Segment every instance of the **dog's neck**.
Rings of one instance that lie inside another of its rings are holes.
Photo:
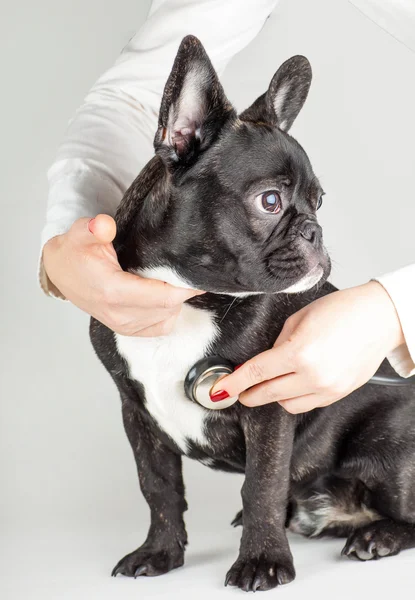
[[[117,227],[117,233],[114,243],[114,247],[117,253],[120,264],[124,270],[131,271],[153,265],[149,264],[149,251],[145,243],[150,232],[155,232],[161,226],[165,211],[163,208],[167,209],[171,193],[170,188],[171,176],[166,166],[156,154],[145,166],[126,192],[119,206],[115,216]]]
[[[115,217],[117,225],[117,234],[116,243],[121,243],[130,228],[136,221],[136,217],[142,208],[143,203],[150,193],[157,193],[160,188],[164,188],[168,185],[169,175],[167,168],[156,154],[145,166],[127,190],[117,210]],[[144,222],[142,226],[147,226]]]

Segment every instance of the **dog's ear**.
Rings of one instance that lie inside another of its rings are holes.
[[[283,63],[274,76],[266,93],[261,96],[247,109],[239,116],[242,121],[262,122],[276,126],[285,131],[289,130],[300,111],[307,97],[312,77],[311,63],[303,56],[294,56]]]
[[[158,128],[154,142],[156,153],[171,166],[187,164],[196,158],[198,153],[206,149],[214,141],[224,124],[231,116],[235,116],[235,112],[225,95],[216,73],[200,41],[193,36],[187,36],[183,40],[179,48],[172,70],[165,87],[160,110]]]

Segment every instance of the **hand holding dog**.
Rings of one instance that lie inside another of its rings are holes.
[[[212,391],[225,390],[231,396],[239,395],[241,404],[252,407],[278,401],[289,413],[300,413],[331,404],[344,397],[368,381],[388,354],[405,342],[398,316],[389,295],[379,283],[372,281],[367,284],[333,293],[318,299],[288,318],[273,348],[249,360],[234,373],[218,382]]]
[[[43,255],[46,272],[53,283],[67,299],[114,331],[123,335],[148,337],[165,335],[171,331],[184,301],[200,293],[194,290],[177,288],[160,281],[145,279],[123,271],[120,266],[112,243],[116,234],[116,225],[114,219],[107,215],[99,215],[94,219],[82,218],[77,220],[67,233],[54,237],[45,245]]]

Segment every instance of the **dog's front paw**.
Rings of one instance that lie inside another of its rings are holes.
[[[279,585],[290,583],[295,577],[295,571],[291,557],[283,559],[270,557],[265,555],[260,555],[259,557],[245,558],[238,558],[227,574],[225,581],[225,586],[230,585],[238,587],[245,591],[264,591],[269,590]]]
[[[130,577],[147,576],[156,576],[164,574],[173,569],[184,565],[184,544],[176,543],[174,546],[163,549],[153,549],[144,545],[121,559],[114,568],[111,575],[114,577],[120,574]]]

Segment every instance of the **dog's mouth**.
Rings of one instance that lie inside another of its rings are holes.
[[[285,271],[284,276],[282,276],[279,256],[277,261],[268,265],[268,270],[273,276],[276,288],[272,291],[275,293],[287,293],[291,294],[304,292],[313,288],[318,284],[324,284],[330,274],[331,268],[331,263],[329,255],[325,247],[323,245],[317,250],[309,248],[301,248],[301,254],[299,253],[292,272]]]
[[[197,271],[197,278],[192,275],[191,270],[173,266],[155,266],[142,269],[134,269],[134,273],[142,277],[162,280],[176,287],[200,289],[211,293],[241,298],[254,295],[286,293],[291,294],[305,292],[320,283],[324,283],[330,272],[330,260],[328,255],[326,251],[320,256],[318,262],[310,265],[308,271],[303,267],[303,274],[298,273],[297,277],[291,277],[284,280],[278,277],[278,268],[273,267],[272,281],[269,273],[262,285],[257,282],[251,288],[247,281],[243,282],[235,278],[235,272],[229,279],[234,279],[231,285],[222,274],[208,267],[204,275],[199,264]]]

